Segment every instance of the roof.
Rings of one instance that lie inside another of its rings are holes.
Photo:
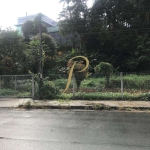
[[[32,15],[21,17],[18,18],[18,24],[15,26],[19,26],[23,24],[28,20],[34,20],[35,18],[38,14],[33,14],[35,15]],[[42,20],[42,21],[48,25],[49,26],[56,26],[57,24],[58,23],[45,15],[43,15]]]
[[[52,26],[54,27],[49,27],[47,28],[48,32],[48,33],[57,32],[59,31],[59,27],[57,26]]]

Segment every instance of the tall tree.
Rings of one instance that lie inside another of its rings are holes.
[[[39,32],[39,21],[38,23],[39,19],[38,21],[38,16],[32,21],[33,20],[28,20],[23,24],[22,29],[23,35],[25,39],[25,41],[28,41],[29,42],[33,36],[37,35]],[[41,29],[42,33],[47,33],[47,29],[45,25],[42,23],[41,25]]]
[[[15,74],[19,72],[21,72],[24,67],[26,60],[27,62],[28,56],[28,51],[26,45],[23,41],[22,37],[18,34],[18,32],[11,29],[5,29],[7,30],[2,30],[0,33],[0,74]]]
[[[123,1],[117,0],[95,0],[95,2],[90,12],[90,34],[88,34],[86,41],[86,47],[88,54],[93,50],[96,55],[98,60],[101,61],[107,61],[113,64],[114,67],[119,69],[121,71],[137,71],[141,70],[139,66],[140,61],[139,63],[136,59],[137,56],[135,54],[139,51],[137,42],[139,34],[140,35],[144,35],[147,31],[149,35],[148,27],[150,24],[148,21],[148,16],[149,4],[150,2],[146,0],[121,0]],[[88,47],[89,43],[94,46]],[[145,53],[140,53],[143,54]]]
[[[60,28],[63,34],[67,33],[73,36],[76,40],[79,34],[81,38],[82,48],[84,48],[84,55],[88,56],[91,63],[92,69],[96,65],[103,61],[111,63],[117,71],[141,71],[141,68],[146,71],[146,68],[142,67],[145,64],[150,65],[149,63],[148,57],[144,57],[149,54],[148,47],[148,42],[150,35],[150,0],[95,0],[94,4],[91,9],[88,9],[86,5],[86,1],[82,0],[61,0],[61,2],[64,2],[64,9],[60,15],[63,20],[60,21]]]
[[[44,33],[42,33],[42,44],[43,58],[42,62],[43,60],[44,74],[45,76],[48,72],[48,70],[52,70],[55,66],[54,58],[56,54],[57,49],[57,45],[55,40],[49,35]],[[34,72],[35,73],[39,72],[38,71],[38,67],[40,66],[36,64],[39,64],[39,56],[40,58],[39,51],[40,51],[39,48],[39,35],[35,35],[37,36],[32,37],[32,39],[29,44],[30,50],[31,55],[29,56],[31,57],[30,60],[30,70]]]
[[[75,49],[79,48],[80,46],[83,34],[81,33],[85,33],[87,28],[88,12],[89,11],[86,2],[88,0],[60,0],[60,2],[64,2],[64,6],[63,10],[60,14],[60,19],[61,19],[59,23],[60,31],[63,35],[65,35],[69,34],[72,42],[72,47]]]
[[[133,6],[134,8],[132,10],[133,15],[134,13],[134,18],[133,16],[132,21],[131,28],[143,30],[143,29],[148,28],[150,27],[150,1],[148,0],[129,0]]]

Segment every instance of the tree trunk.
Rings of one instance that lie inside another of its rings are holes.
[[[110,76],[106,76],[106,85],[104,86],[109,87],[109,80]]]

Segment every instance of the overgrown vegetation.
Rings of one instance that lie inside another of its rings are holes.
[[[63,93],[56,98],[63,99],[74,99],[79,100],[77,99],[86,100],[131,100],[150,100],[150,96],[149,92],[150,86],[150,75],[126,75],[123,77],[124,87],[124,92],[122,96],[120,88],[121,88],[121,82],[119,74],[118,75],[114,76],[116,75],[111,76],[110,80],[109,87],[106,87],[105,84],[105,77],[90,77],[85,79],[82,83],[80,88],[80,92],[75,93],[75,97],[73,97],[72,90],[72,86],[70,86],[70,91],[69,89],[67,93]],[[66,81],[67,80],[59,79],[54,81],[59,89],[63,89],[65,87]]]
[[[81,41],[82,48],[80,48],[80,52],[88,57],[91,63],[92,69],[101,62],[107,62],[111,63],[116,70],[120,71],[133,72],[146,71],[150,69],[150,55],[149,51],[150,39],[150,29],[149,31],[150,23],[150,11],[150,1],[148,0],[94,0],[93,6],[89,9],[87,5],[86,0],[61,0],[61,2],[65,3],[63,11],[60,14],[60,20],[59,24],[61,33],[64,34],[69,34],[71,38],[73,44],[73,48],[79,47],[79,42],[77,43],[75,41]]]
[[[85,79],[82,83],[80,88],[80,92],[76,92],[74,99],[101,100],[122,100],[122,96],[120,90],[120,78],[119,74],[118,76],[113,75],[110,79],[109,88],[105,86],[105,77],[89,77]],[[123,99],[126,100],[150,100],[150,96],[149,92],[150,86],[150,75],[125,75],[123,78],[124,84],[124,88]],[[65,87],[66,87],[67,79],[59,79],[53,80],[53,82],[48,79],[44,79],[43,81],[43,85],[41,88],[42,99],[72,99],[73,94],[71,93],[73,92],[72,87],[73,87],[71,82],[70,89],[66,92],[68,93],[65,93],[59,94],[64,91]],[[0,89],[0,96],[3,97],[7,97],[11,96],[16,97],[31,97],[31,81],[29,81],[22,84],[18,85],[17,90],[10,89],[8,88],[4,88]],[[36,91],[35,99],[38,99],[38,86],[36,81],[35,87]]]
[[[105,86],[108,87],[109,87],[110,76],[112,75],[113,71],[113,67],[110,63],[106,62],[101,62],[101,63],[97,65],[94,69],[96,73],[99,73],[106,78],[106,82]]]
[[[55,99],[58,94],[59,96],[60,92],[59,90],[52,81],[50,81],[46,78],[47,79],[42,79],[42,84],[40,86],[40,90],[38,85],[38,89],[36,91],[35,99],[42,99],[40,100],[45,99]]]
[[[150,75],[136,75],[132,74],[130,75],[124,75],[123,77],[124,89],[139,90],[149,90],[150,88]],[[96,77],[89,77],[85,79],[84,80],[81,85],[81,89],[84,88],[92,89],[96,89],[102,91],[104,89],[106,89],[105,84],[105,78],[99,75],[96,75]],[[110,77],[109,89],[120,89],[121,83],[120,74],[115,74]],[[61,89],[63,89],[65,87],[67,79],[57,79],[53,81],[56,85],[58,87]],[[71,85],[70,87],[72,87]]]
[[[0,29],[0,74],[27,74],[29,70],[35,74],[43,73],[43,77],[50,77],[50,81],[40,81],[37,97],[41,95],[43,99],[51,99],[55,98],[59,91],[64,89],[66,84],[66,80],[60,78],[67,76],[67,63],[69,59],[75,56],[82,55],[86,56],[90,60],[89,75],[96,71],[96,75],[86,79],[86,72],[83,73],[79,72],[74,72],[74,78],[75,76],[77,86],[76,91],[83,91],[76,94],[77,98],[97,99],[107,97],[106,99],[120,99],[120,76],[111,75],[112,70],[116,72],[147,72],[150,68],[150,20],[150,0],[94,0],[94,5],[88,8],[86,0],[60,0],[60,2],[64,2],[64,8],[60,15],[59,29],[61,34],[65,36],[66,42],[61,46],[49,35],[48,35],[45,27],[42,22],[42,14],[38,14],[34,21],[28,21],[24,24],[22,29],[24,37],[21,37],[18,32],[11,29],[4,30]],[[140,92],[147,93],[144,98],[145,99],[149,100],[150,76],[126,75],[123,77],[124,89],[124,99],[135,99],[140,98]],[[42,43],[41,47],[44,49],[39,48],[40,43],[38,34],[40,28],[42,32],[42,39]],[[15,93],[11,90],[5,91],[1,91],[3,95],[12,95]],[[87,94],[89,89],[94,89],[94,92],[99,92],[91,95],[91,93]],[[6,88],[9,88],[9,81],[5,81]],[[85,64],[84,62],[78,64],[83,68]],[[27,92],[31,92],[28,89],[28,85],[26,83]],[[67,37],[70,44],[67,45]],[[52,84],[53,79],[56,87]],[[87,90],[85,94],[83,90]],[[76,65],[76,70],[79,70]],[[103,63],[104,61],[110,63]]]
[[[24,103],[18,105],[19,108],[29,109],[33,108],[32,107],[31,101],[28,101]]]
[[[22,97],[31,97],[31,92],[25,92],[11,89],[0,89],[0,97],[19,97],[17,98]]]
[[[67,99],[82,100],[92,100],[90,101],[95,100],[122,100],[122,96],[121,93],[107,92],[103,93],[99,92],[91,93],[79,92],[75,94],[75,96],[74,98],[72,93],[68,94],[67,93],[63,93],[55,98],[62,99]],[[148,95],[145,93],[126,93],[126,91],[123,95],[123,99],[125,100],[150,100],[150,99],[148,99]]]

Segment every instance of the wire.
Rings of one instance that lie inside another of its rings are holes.
[[[105,32],[116,33],[122,32],[126,33],[130,33],[128,32],[132,33],[136,32],[145,33],[147,31],[150,31],[150,28],[147,28],[146,31],[140,30],[142,29],[136,29],[122,30],[109,31],[105,30],[107,31],[98,32],[94,32],[84,33],[79,33],[82,34],[98,34],[103,33],[104,35]],[[145,29],[144,28],[144,30],[145,30]]]

